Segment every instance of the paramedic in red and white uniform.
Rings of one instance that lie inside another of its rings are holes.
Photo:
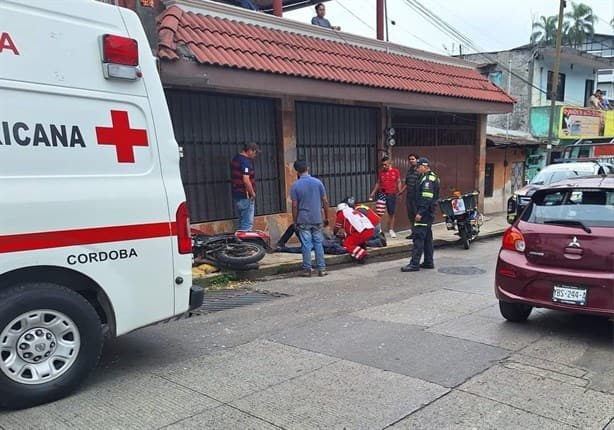
[[[365,216],[361,212],[350,207],[345,203],[340,203],[337,207],[336,221],[334,228],[334,233],[344,238],[342,245],[353,258],[358,262],[363,261],[367,254],[367,250],[360,246],[373,236],[374,232],[374,226],[370,219]]]

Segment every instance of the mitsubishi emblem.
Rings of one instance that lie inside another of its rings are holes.
[[[578,238],[574,236],[572,240],[568,245],[568,247],[578,248],[582,247],[581,246],[579,242],[577,239]]]

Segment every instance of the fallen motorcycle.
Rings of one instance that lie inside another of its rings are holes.
[[[250,270],[259,268],[258,262],[266,255],[265,248],[255,241],[249,241],[243,240],[238,237],[238,233],[223,233],[212,235],[208,235],[196,230],[192,229],[192,251],[196,260],[206,260],[217,266],[225,267],[235,270]]]
[[[453,197],[438,200],[439,207],[445,217],[446,227],[449,230],[457,230],[462,244],[465,250],[470,248],[470,243],[475,240],[479,233],[481,225],[483,224],[483,218],[477,208],[477,201],[478,191],[462,194],[457,191]]]

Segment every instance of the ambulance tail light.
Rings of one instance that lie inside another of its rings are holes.
[[[135,80],[142,76],[139,66],[138,51],[138,42],[134,39],[122,36],[107,34],[103,34],[101,40],[103,71],[105,78],[109,79],[112,78]]]
[[[192,252],[192,244],[190,232],[190,224],[188,208],[186,202],[182,202],[179,206],[176,213],[176,225],[178,241],[178,249],[180,254],[187,254]]]

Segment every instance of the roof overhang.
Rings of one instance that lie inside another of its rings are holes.
[[[561,62],[576,64],[597,69],[605,69],[614,67],[614,58],[599,57],[591,54],[585,53],[569,47],[561,47]],[[546,58],[554,59],[556,54],[556,49],[551,47],[539,48],[539,52]]]
[[[541,141],[535,138],[530,134],[525,132],[514,130],[507,130],[491,126],[487,126],[487,146],[494,147],[516,147],[537,146],[542,145]]]
[[[343,84],[327,81],[309,79],[243,70],[230,69],[223,67],[204,65],[189,61],[181,61],[161,63],[161,78],[164,85],[169,87],[198,89],[202,91],[221,91],[233,93],[247,93],[267,97],[293,96],[298,98],[324,100],[332,102],[356,102],[407,109],[480,114],[494,114],[507,113],[513,111],[513,105],[509,103],[490,102],[392,90],[371,87]]]

